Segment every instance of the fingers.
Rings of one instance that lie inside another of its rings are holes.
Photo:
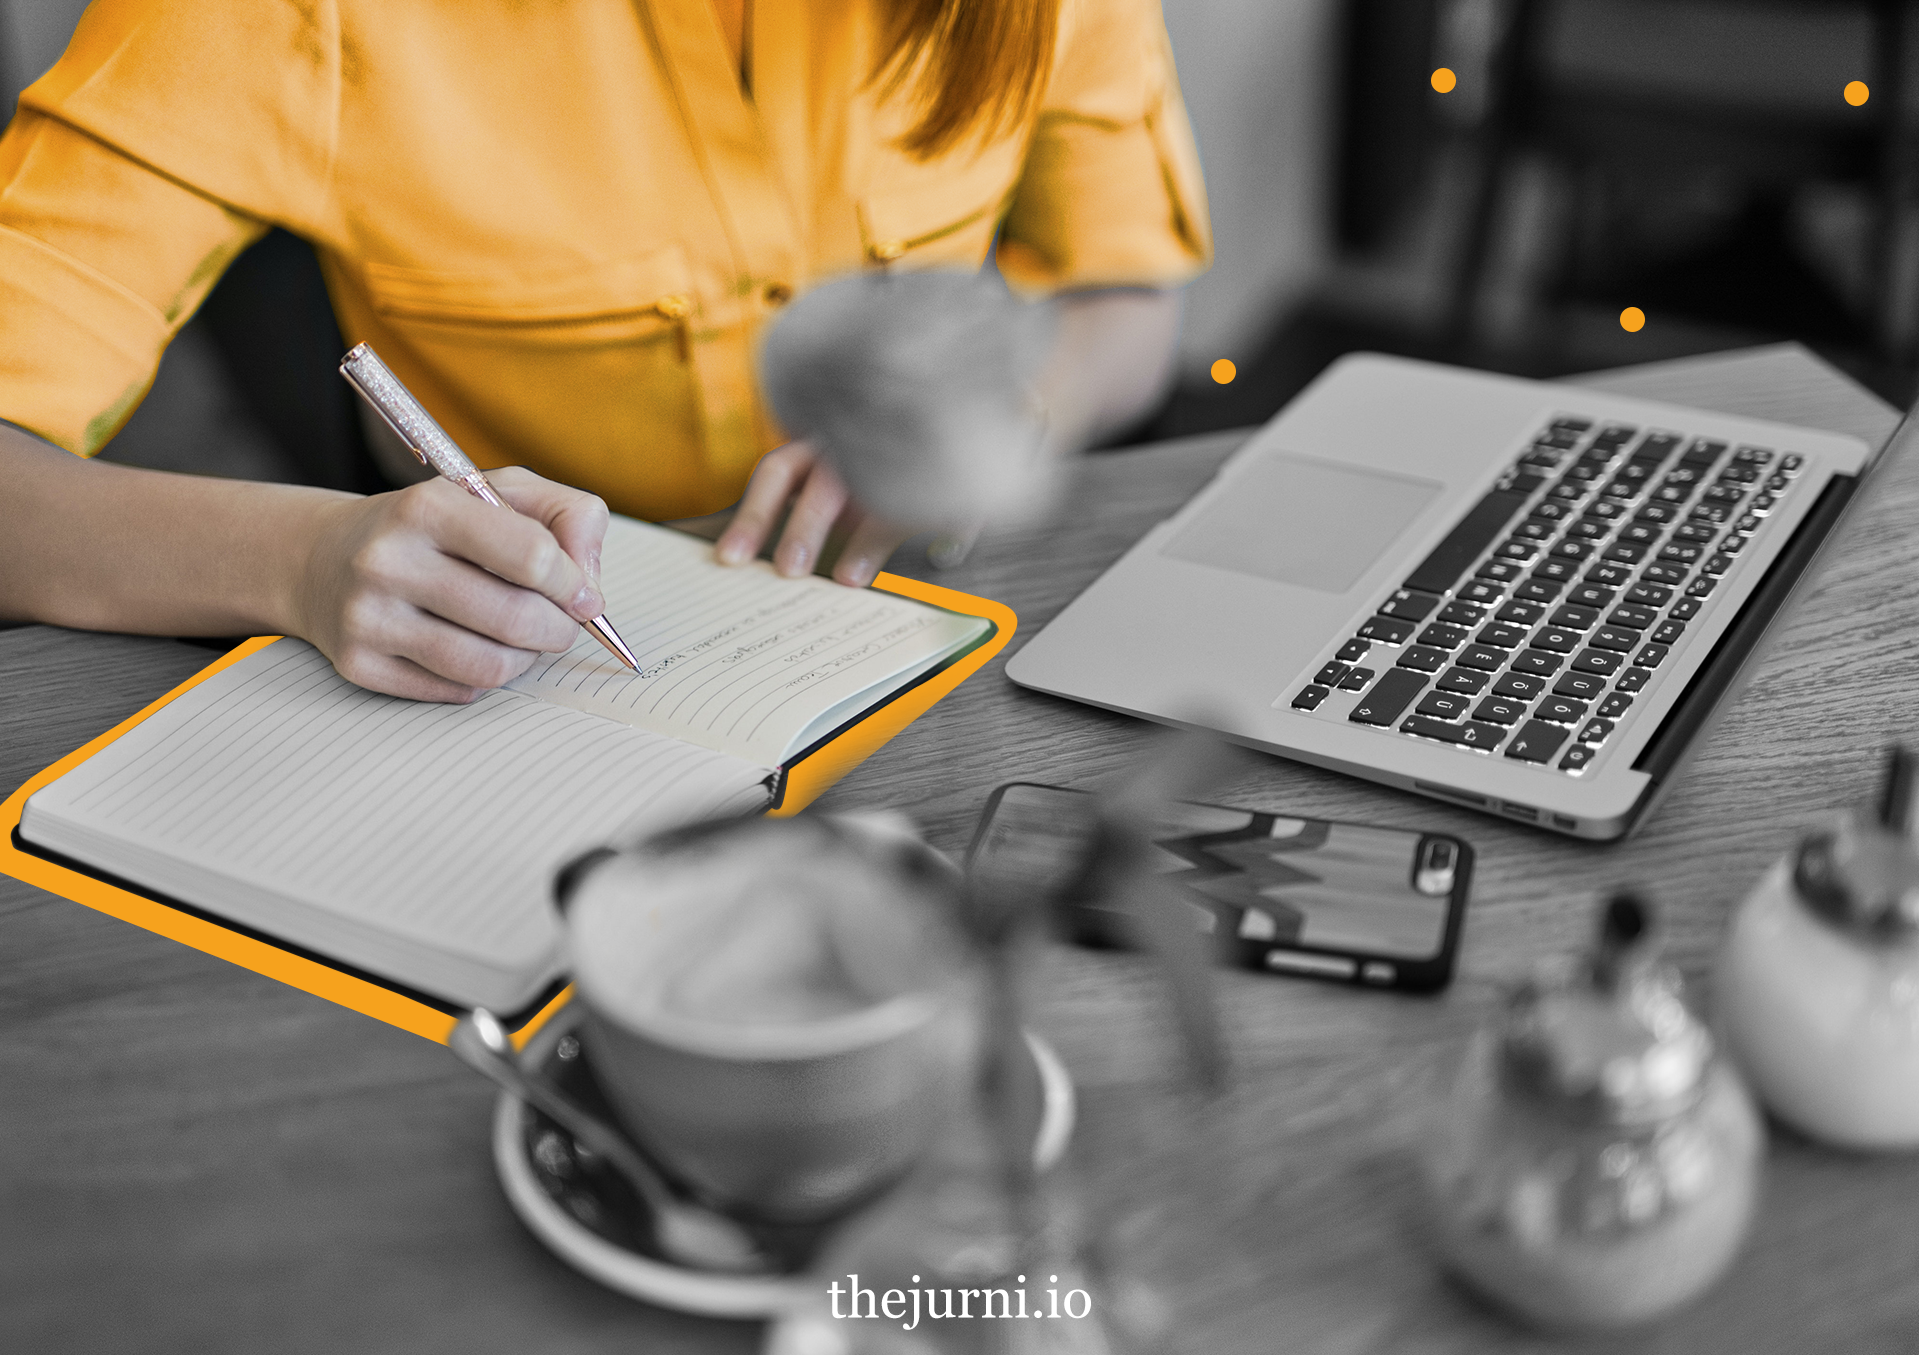
[[[809,572],[818,561],[827,536],[847,505],[849,496],[844,484],[834,472],[822,462],[815,461],[789,513],[774,555],[774,566],[786,577],[799,577]]]
[[[896,548],[910,533],[882,519],[868,515],[862,515],[843,548],[833,570],[834,580],[851,586],[862,587],[869,585]]]
[[[508,512],[479,501],[447,481],[436,481],[401,491],[403,524],[427,535],[442,553],[472,563],[508,582],[536,592],[578,621],[590,620],[604,612],[604,600],[581,566],[543,522],[516,511]],[[535,488],[502,473],[500,478],[515,485],[510,503],[522,498],[533,510],[548,512],[557,519],[573,513],[568,525],[580,542],[592,534],[590,506],[566,502],[546,491],[558,490],[571,497],[577,493],[543,481]]]
[[[817,459],[808,444],[798,442],[785,445],[766,454],[755,467],[740,505],[716,545],[716,556],[722,564],[735,565],[755,558],[763,548],[790,497],[805,482]]]
[[[341,674],[360,686],[414,699],[463,703],[520,675],[539,657],[533,652],[508,646],[450,623],[395,598],[370,595],[357,600],[349,610],[338,645],[326,649]]]
[[[610,516],[606,503],[597,496],[547,480],[518,466],[490,473],[489,481],[515,511],[544,525],[566,553],[584,572],[589,583],[598,589],[602,548]]]

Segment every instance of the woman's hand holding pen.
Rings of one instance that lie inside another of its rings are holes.
[[[597,574],[609,513],[602,500],[515,467],[487,473],[493,486],[516,512],[503,513],[447,480],[435,479],[396,492],[326,503],[295,593],[291,628],[321,649],[344,677],[374,690],[415,699],[466,702],[524,672],[541,652],[562,652],[580,639],[580,625],[604,612]]]

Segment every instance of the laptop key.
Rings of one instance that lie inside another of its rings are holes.
[[[1528,703],[1546,689],[1544,678],[1518,673],[1508,672],[1497,679],[1492,688],[1493,694]]]
[[[1683,621],[1691,619],[1697,615],[1703,604],[1698,598],[1686,598],[1674,603],[1668,614],[1670,618]]]
[[[1578,568],[1577,562],[1556,558],[1548,558],[1534,569],[1531,580],[1558,582],[1562,583],[1570,580],[1576,576]]]
[[[1662,547],[1659,552],[1659,560],[1689,565],[1697,562],[1703,553],[1703,547],[1692,543],[1675,542]]]
[[[1531,643],[1535,648],[1552,651],[1561,654],[1570,653],[1582,643],[1582,637],[1578,632],[1558,627],[1547,626],[1541,628],[1532,636]]]
[[[1399,726],[1400,732],[1452,743],[1461,743],[1461,726],[1427,716],[1415,714],[1406,718]]]
[[[1604,650],[1590,648],[1581,652],[1571,663],[1576,671],[1610,677],[1626,663],[1623,654]],[[1643,651],[1639,659],[1643,660]]]
[[[1617,691],[1625,693],[1634,693],[1643,689],[1653,674],[1642,668],[1628,667],[1619,677],[1615,685]]]
[[[1335,661],[1326,663],[1316,674],[1312,682],[1319,685],[1337,686],[1350,670],[1348,665]]]
[[[1606,697],[1598,709],[1598,716],[1609,719],[1616,720],[1630,708],[1633,700],[1632,696],[1619,692],[1614,692]]]
[[[1676,585],[1684,582],[1688,571],[1684,567],[1667,563],[1654,563],[1646,567],[1641,576],[1644,581],[1662,584]]]
[[[1470,603],[1456,600],[1445,607],[1438,613],[1437,621],[1464,626],[1474,626],[1484,619],[1487,609]]]
[[[1364,657],[1371,647],[1370,641],[1359,638],[1354,638],[1346,643],[1337,653],[1336,659],[1341,662],[1352,663]]]
[[[1490,492],[1462,517],[1448,534],[1406,578],[1405,588],[1417,591],[1439,593],[1450,589],[1468,568],[1503,531],[1524,506],[1532,487],[1522,492],[1515,488]]]
[[[1456,661],[1459,666],[1489,672],[1496,671],[1504,666],[1507,656],[1504,651],[1487,646],[1476,644],[1469,646],[1458,655]]]
[[[1520,577],[1523,572],[1523,567],[1510,561],[1489,559],[1475,571],[1475,577],[1501,583],[1510,582]]]
[[[1605,688],[1606,678],[1595,674],[1570,669],[1559,676],[1553,685],[1554,696],[1568,697],[1582,701],[1590,701],[1598,698]]]
[[[1598,619],[1599,613],[1595,608],[1570,604],[1557,608],[1550,618],[1550,624],[1558,627],[1580,630],[1588,629]]]
[[[1596,748],[1581,744],[1574,744],[1566,753],[1557,766],[1562,770],[1576,773],[1590,763],[1597,754]]]
[[[1526,714],[1527,702],[1497,695],[1491,695],[1482,700],[1473,712],[1473,719],[1480,721],[1488,721],[1503,725],[1514,724]]]
[[[1476,638],[1479,644],[1502,649],[1510,649],[1517,648],[1524,644],[1528,631],[1522,627],[1495,622],[1483,627]]]
[[[1526,722],[1506,748],[1505,755],[1510,758],[1535,763],[1545,763],[1566,739],[1570,731],[1560,726],[1534,719]]]
[[[1410,703],[1426,687],[1426,679],[1417,673],[1399,667],[1385,673],[1361,699],[1347,718],[1353,722],[1385,727],[1390,727]]]
[[[1615,563],[1607,563],[1595,567],[1587,573],[1585,581],[1603,586],[1615,588],[1625,586],[1632,579],[1632,566]]]
[[[1357,632],[1357,638],[1395,645],[1401,644],[1412,635],[1416,628],[1414,623],[1389,617],[1376,615],[1360,625]]]
[[[1659,616],[1656,608],[1629,603],[1625,603],[1614,609],[1607,619],[1610,625],[1621,627],[1626,627],[1636,630],[1643,630],[1653,625]]]
[[[1665,524],[1669,524],[1677,518],[1678,512],[1669,505],[1653,503],[1642,506],[1634,515],[1636,521],[1641,521]],[[1694,517],[1698,515],[1695,509]]]
[[[1632,564],[1637,564],[1644,558],[1647,548],[1643,545],[1623,543],[1613,545],[1605,553],[1603,558],[1609,562]]]
[[[1679,526],[1673,534],[1674,540],[1703,545],[1710,543],[1717,534],[1717,528],[1709,524],[1694,522],[1687,522]]]
[[[1504,595],[1504,588],[1495,581],[1474,579],[1458,590],[1457,597],[1471,603],[1491,605]]]
[[[1446,691],[1472,696],[1481,692],[1490,680],[1490,674],[1471,670],[1461,667],[1455,667],[1448,670],[1439,680],[1438,687]]]
[[[1686,593],[1689,598],[1702,598],[1709,595],[1717,585],[1718,578],[1710,575],[1703,575],[1693,580],[1687,587]]]
[[[1722,553],[1716,553],[1710,556],[1702,568],[1704,574],[1715,577],[1723,575],[1729,570],[1733,562],[1732,556]]]
[[[1410,621],[1421,621],[1439,605],[1440,597],[1431,594],[1402,587],[1378,611],[1387,616]]]
[[[1521,626],[1530,625],[1536,622],[1545,614],[1546,608],[1537,602],[1524,600],[1516,600],[1505,605],[1495,614],[1498,621]]]
[[[1599,629],[1590,637],[1590,643],[1597,648],[1622,652],[1627,652],[1637,647],[1641,642],[1642,636],[1635,629],[1606,626]]]
[[[1321,685],[1308,685],[1299,692],[1291,702],[1293,708],[1308,711],[1315,709],[1330,693],[1330,689]]]
[[[1537,543],[1518,538],[1510,538],[1501,544],[1495,553],[1499,558],[1517,561],[1526,561],[1531,559],[1539,552]]]
[[[1667,647],[1656,644],[1647,644],[1633,660],[1634,664],[1643,669],[1652,669],[1657,667],[1668,653]]]
[[[1589,583],[1581,583],[1573,588],[1567,595],[1568,603],[1599,611],[1611,604],[1616,595],[1616,590]]]
[[[1669,646],[1677,642],[1685,632],[1685,622],[1681,620],[1668,620],[1653,631],[1650,637],[1652,643]]]
[[[1647,546],[1657,542],[1663,534],[1663,527],[1659,524],[1634,520],[1620,530],[1618,539],[1621,544],[1640,546]]]
[[[1581,743],[1592,744],[1602,743],[1615,727],[1613,720],[1598,717],[1594,717],[1582,728],[1577,737]]]
[[[1461,694],[1436,690],[1427,693],[1416,708],[1417,714],[1443,720],[1462,720],[1471,705],[1471,699]]]
[[[1426,673],[1436,672],[1448,663],[1448,657],[1445,651],[1421,645],[1413,645],[1406,650],[1397,661],[1397,667],[1404,669],[1410,669]]]
[[[1565,585],[1557,581],[1545,580],[1535,577],[1521,584],[1513,593],[1518,600],[1548,603],[1555,599]]]
[[[1474,722],[1467,722],[1461,726],[1461,733],[1459,741],[1463,746],[1491,751],[1504,739],[1508,731],[1500,725]]]
[[[1551,695],[1540,702],[1534,711],[1535,718],[1569,725],[1577,722],[1585,716],[1589,707],[1585,702],[1563,696]]]
[[[1339,686],[1342,690],[1362,691],[1371,683],[1375,676],[1375,670],[1363,667],[1355,667],[1340,681]]]
[[[1555,674],[1565,661],[1562,655],[1541,650],[1528,648],[1515,657],[1512,663],[1512,670],[1519,673],[1543,677]]]
[[[1656,608],[1664,605],[1672,596],[1673,590],[1669,587],[1656,584],[1642,583],[1633,587],[1626,595],[1629,602]]]
[[[1463,627],[1440,622],[1436,622],[1423,629],[1418,638],[1418,644],[1449,650],[1456,648],[1467,640],[1470,632]]]

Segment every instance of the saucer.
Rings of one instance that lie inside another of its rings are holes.
[[[817,1296],[818,1285],[805,1273],[805,1262],[843,1225],[871,1206],[870,1202],[824,1224],[766,1229],[769,1244],[793,1264],[785,1275],[745,1276],[695,1270],[659,1257],[652,1248],[635,1199],[624,1182],[594,1160],[582,1160],[570,1134],[508,1092],[496,1104],[493,1138],[494,1166],[509,1204],[534,1235],[566,1262],[609,1288],[668,1309],[713,1317],[756,1318],[776,1315]],[[580,1043],[572,1034],[582,1012],[571,1004],[548,1021],[522,1051],[522,1060],[610,1119]],[[1033,1158],[1040,1171],[1054,1166],[1063,1154],[1075,1121],[1075,1091],[1064,1065],[1049,1045],[1029,1031],[1025,1037],[1041,1092]]]

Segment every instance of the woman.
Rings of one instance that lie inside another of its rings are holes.
[[[159,634],[302,634],[355,683],[408,697],[459,701],[511,678],[602,608],[593,580],[607,507],[660,521],[740,506],[717,549],[729,563],[753,557],[786,512],[774,562],[788,574],[812,568],[834,523],[851,530],[835,577],[868,583],[902,532],[866,516],[804,444],[779,446],[751,372],[754,335],[799,289],[857,268],[982,265],[990,249],[1016,289],[1069,294],[1044,395],[1067,436],[1124,421],[1157,393],[1176,324],[1175,287],[1208,261],[1204,198],[1155,0],[475,0],[451,6],[428,0],[95,0],[62,61],[28,91],[0,146],[0,421],[0,618]],[[523,516],[510,520],[439,481],[374,496],[173,476],[84,461],[111,437],[148,388],[161,351],[234,256],[275,223],[315,243],[348,341],[368,340],[482,467],[523,466],[491,477]]]

